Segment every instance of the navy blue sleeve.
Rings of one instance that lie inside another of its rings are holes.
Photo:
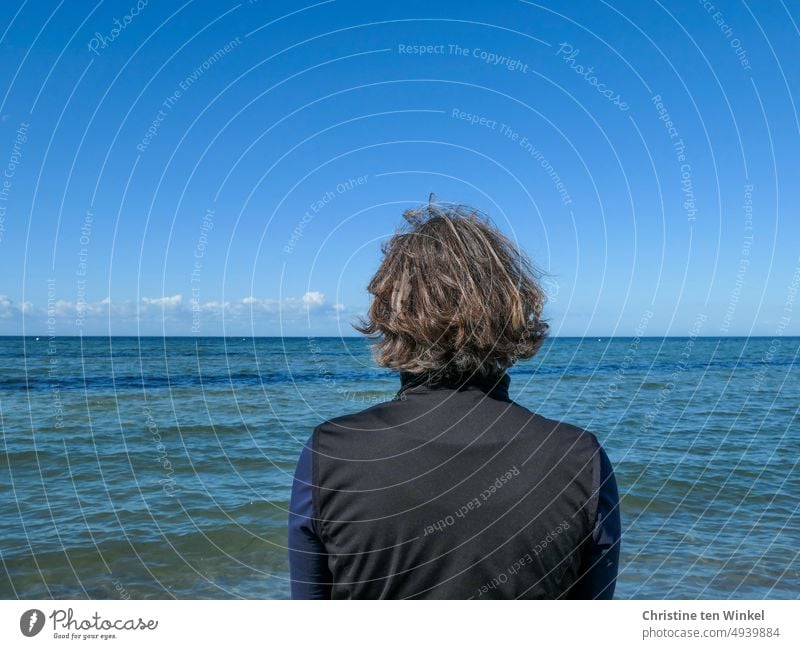
[[[581,570],[582,576],[571,593],[571,597],[579,599],[613,599],[619,563],[621,527],[618,488],[611,463],[603,448],[599,447],[598,453],[595,459],[595,469],[599,471],[599,492],[596,519],[593,531],[590,551]]]
[[[292,489],[289,517],[289,536],[288,540],[291,589],[291,599],[330,599],[332,579],[327,562],[327,554],[324,546],[317,533],[312,500],[312,460],[311,439],[302,449],[295,473]]]

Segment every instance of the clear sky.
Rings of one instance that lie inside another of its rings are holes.
[[[432,191],[443,201],[468,203],[486,212],[546,270],[547,314],[555,335],[787,335],[800,333],[800,236],[799,7],[776,2],[350,2],[166,2],[122,0],[86,3],[5,1],[0,21],[0,334],[353,335],[349,323],[368,307],[367,282],[380,258],[380,244],[399,226],[403,209],[425,202]]]

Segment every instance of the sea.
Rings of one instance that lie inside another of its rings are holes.
[[[359,338],[220,338],[54,337],[0,337],[0,598],[287,598],[289,594],[286,537],[291,478],[300,449],[319,422],[393,398],[399,386],[398,375],[374,365],[367,340]],[[612,460],[621,495],[622,546],[617,599],[792,598],[800,597],[800,338],[550,338],[536,357],[511,368],[510,397],[535,412],[587,428],[597,435]]]

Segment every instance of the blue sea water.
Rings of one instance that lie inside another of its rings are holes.
[[[287,598],[286,520],[291,477],[300,448],[318,422],[392,398],[398,387],[397,375],[375,367],[363,339],[295,338],[0,338],[0,598]],[[551,339],[536,357],[511,369],[511,397],[532,410],[591,429],[601,439],[614,464],[622,498],[623,541],[618,598],[797,598],[800,594],[800,364],[800,338]]]

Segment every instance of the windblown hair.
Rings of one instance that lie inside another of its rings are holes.
[[[354,328],[376,340],[373,349],[376,363],[392,369],[441,377],[469,374],[484,377],[496,376],[520,359],[532,357],[538,350],[547,334],[548,325],[541,317],[545,297],[527,255],[476,211],[467,207],[430,203],[419,209],[406,211],[403,215],[408,224],[383,245],[383,261],[367,287],[373,298],[367,317]]]

